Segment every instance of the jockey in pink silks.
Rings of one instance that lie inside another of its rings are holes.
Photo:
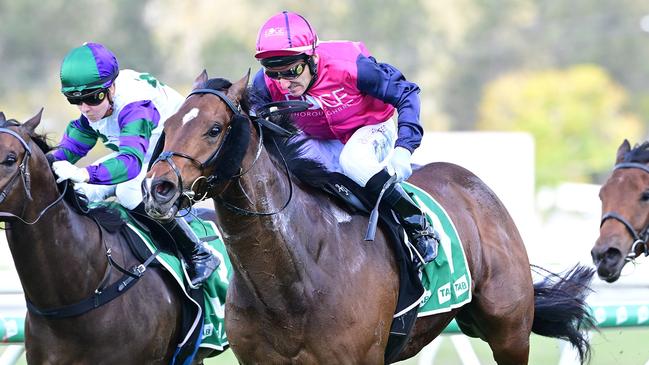
[[[258,36],[255,56],[263,67],[253,78],[253,109],[271,101],[302,100],[311,103],[308,110],[294,114],[293,119],[302,132],[294,138],[305,139],[304,156],[320,162],[330,170],[342,173],[353,180],[377,198],[384,185],[395,174],[397,179],[386,191],[382,201],[388,205],[397,216],[416,252],[415,258],[420,266],[435,259],[439,242],[436,234],[421,211],[398,183],[407,179],[412,173],[410,160],[412,152],[420,145],[423,129],[419,122],[420,107],[419,86],[405,79],[404,75],[392,65],[377,62],[361,42],[343,41],[319,42],[316,33],[307,20],[298,14],[285,11],[271,17],[261,28]]]

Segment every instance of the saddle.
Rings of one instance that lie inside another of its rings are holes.
[[[141,205],[130,211],[113,205],[119,209],[118,213],[124,214],[123,220],[133,225],[152,240],[161,253],[177,256],[177,250],[173,239],[163,226],[145,213]],[[184,343],[178,347],[173,359],[182,363],[188,359],[192,359],[201,340],[201,327],[196,328],[194,322],[197,315],[197,308],[191,304],[187,297],[183,297],[183,301],[180,328],[180,333],[187,334]],[[132,253],[140,262],[144,262],[152,256],[152,252],[137,233],[123,223],[119,228],[118,232],[125,240]],[[193,289],[186,284],[187,295],[196,303],[204,303],[204,292],[199,289]],[[164,267],[158,255],[155,260],[150,261],[149,267]],[[105,228],[112,229],[103,225],[103,220],[96,221]]]

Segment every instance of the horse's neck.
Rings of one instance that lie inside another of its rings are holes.
[[[278,310],[304,298],[302,291],[309,279],[305,272],[305,266],[313,262],[304,243],[314,237],[313,227],[303,227],[298,225],[298,218],[304,219],[304,208],[297,203],[306,193],[293,183],[291,195],[286,171],[272,163],[267,153],[263,151],[251,170],[239,179],[231,182],[221,195],[221,200],[240,208],[255,212],[279,212],[275,214],[246,216],[235,212],[216,201],[217,218],[235,268],[252,294],[259,298],[268,306]],[[281,209],[290,197],[291,202],[285,209]],[[276,296],[279,291],[285,296]]]
[[[78,215],[67,206],[65,202],[61,201],[44,213],[36,224],[29,225],[16,221],[10,221],[7,231],[7,238],[17,271],[26,295],[36,305],[47,306],[69,303],[70,298],[80,298],[87,295],[92,286],[97,284],[97,278],[103,275],[106,265],[105,255],[101,254],[102,246],[99,237],[99,230],[91,219]],[[33,201],[25,211],[25,217],[36,217],[55,196],[51,198],[45,198],[48,202],[40,204]]]

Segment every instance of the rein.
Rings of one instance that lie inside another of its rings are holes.
[[[92,296],[73,304],[51,309],[40,309],[33,304],[29,298],[25,297],[27,309],[30,313],[49,318],[64,318],[77,316],[96,308],[116,298],[134,285],[142,276],[148,267],[159,254],[160,249],[156,250],[145,262],[135,266],[129,270],[122,268],[112,257],[111,249],[107,247],[106,243],[103,238],[103,229],[97,220],[92,218],[99,229],[100,239],[104,246],[108,264],[102,280],[94,292]],[[30,174],[28,168],[29,158],[33,152],[27,142],[16,132],[7,128],[0,128],[0,133],[5,133],[14,137],[21,143],[25,150],[25,155],[18,171],[5,186],[0,194],[0,204],[4,201],[13,188],[18,176],[22,176],[27,200],[32,200],[30,189]],[[63,192],[51,203],[44,208],[33,221],[29,222],[23,218],[14,214],[6,212],[0,212],[0,217],[15,218],[27,225],[34,225],[42,218],[47,211],[62,200],[66,193],[69,183],[65,183]],[[124,274],[119,280],[107,286],[112,267]]]
[[[604,214],[601,219],[600,228],[606,220],[611,219],[618,221],[623,224],[632,237],[634,241],[630,250],[630,251],[625,258],[625,261],[632,261],[638,257],[636,250],[639,245],[645,256],[649,256],[649,225],[644,227],[641,231],[636,231],[634,227],[630,224],[628,220],[616,212],[611,211]],[[649,173],[649,167],[641,163],[627,162],[619,163],[614,167],[613,171],[620,169],[631,168],[639,169],[645,172]]]
[[[112,258],[112,250],[107,246],[103,236],[103,228],[94,216],[93,219],[99,230],[100,240],[103,243],[108,264],[102,280],[94,291],[92,295],[78,302],[54,308],[44,309],[40,309],[26,297],[26,306],[29,312],[41,316],[52,319],[75,317],[97,308],[109,302],[118,297],[133,286],[144,274],[149,266],[161,251],[158,247],[143,263],[134,266],[129,270],[122,267]],[[124,275],[121,278],[109,285],[107,283],[111,276],[112,268],[116,269]]]
[[[242,113],[241,106],[236,104],[221,91],[205,88],[200,88],[192,91],[187,98],[193,95],[210,94],[215,95],[225,103],[233,114],[221,143],[211,155],[203,163],[193,157],[181,152],[169,151],[162,152],[152,165],[160,161],[168,163],[176,175],[179,188],[179,191],[175,197],[177,199],[183,196],[189,200],[190,204],[205,200],[216,185],[217,175],[213,173],[208,176],[200,176],[185,190],[180,172],[173,160],[174,156],[180,157],[189,160],[202,171],[212,166],[218,159],[232,129],[232,121],[239,115],[250,121],[250,117]],[[259,140],[256,153],[252,163],[246,170],[240,169],[239,173],[227,178],[231,180],[238,179],[251,171],[261,155],[264,140],[263,127],[267,127],[272,131],[286,137],[291,136],[290,132],[262,117],[255,117],[254,120],[258,122]],[[219,196],[212,197],[234,213],[245,216],[268,216],[276,214],[286,208],[292,199],[293,191],[293,185],[289,170],[288,164],[283,155],[280,154],[282,159],[289,184],[289,195],[283,206],[275,211],[265,212],[246,210],[224,200]],[[203,192],[196,193],[194,187],[200,180],[205,180],[206,186]],[[302,107],[291,104],[283,109],[293,112]],[[277,105],[274,110],[278,110]]]

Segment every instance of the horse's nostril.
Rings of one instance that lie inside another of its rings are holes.
[[[175,190],[175,185],[167,181],[159,181],[152,184],[151,193],[154,199],[159,200],[167,200],[174,196],[173,195]]]
[[[591,256],[594,263],[597,263],[601,261],[602,260],[602,256],[601,252],[597,252],[593,250],[591,252]]]

